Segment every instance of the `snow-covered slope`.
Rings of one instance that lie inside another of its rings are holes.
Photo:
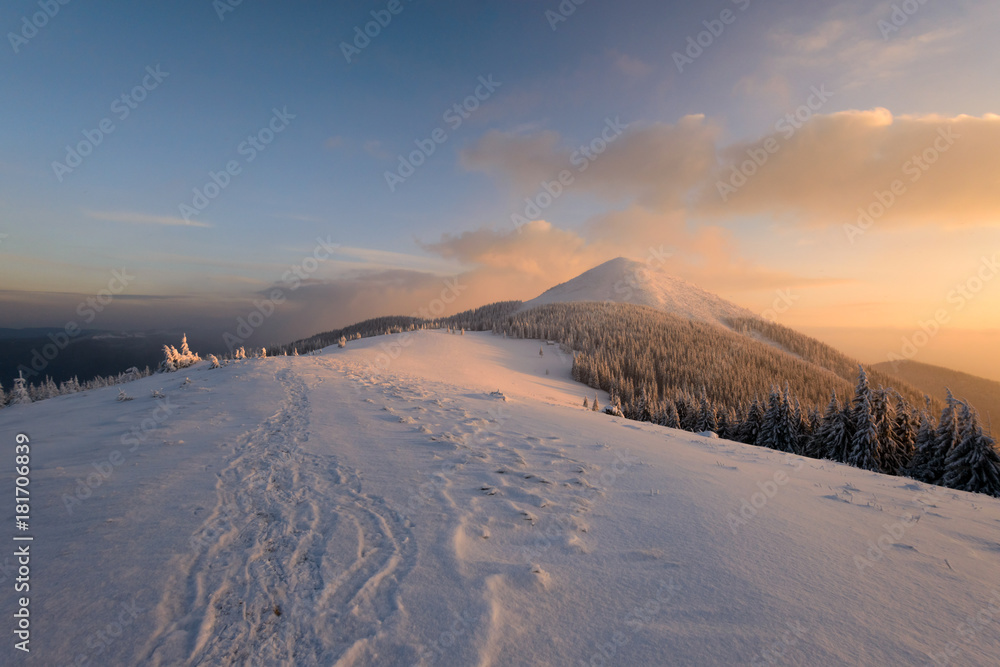
[[[311,356],[251,360],[208,371],[205,364],[129,384],[133,401],[118,403],[113,388],[0,410],[0,433],[11,456],[16,432],[31,436],[31,654],[12,649],[14,557],[6,556],[0,613],[9,622],[3,665],[568,665],[927,664],[950,651],[951,664],[993,665],[1000,650],[1000,501],[599,414],[581,408],[588,389],[569,380],[570,362],[552,346],[492,336],[427,331],[361,340]],[[0,495],[14,499],[13,473],[0,476]]]
[[[553,303],[580,302],[586,301],[627,303],[648,306],[686,318],[725,325],[724,319],[734,317],[754,317],[753,313],[685,281],[670,275],[658,267],[619,257],[589,270],[569,281],[551,288],[538,297],[524,303],[522,310]]]

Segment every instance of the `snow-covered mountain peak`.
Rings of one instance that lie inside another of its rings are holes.
[[[525,303],[521,309],[528,309],[545,304],[589,301],[625,303],[647,306],[690,319],[724,325],[727,318],[755,316],[752,312],[670,274],[654,263],[644,263],[622,257],[618,257],[593,268],[570,280],[548,290],[538,297]]]

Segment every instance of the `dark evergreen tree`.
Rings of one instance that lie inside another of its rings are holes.
[[[912,409],[898,393],[896,397],[895,418],[893,423],[891,436],[894,447],[894,458],[886,464],[894,469],[893,474],[900,475],[905,474],[906,469],[914,455],[916,435],[912,413]]]
[[[636,418],[640,421],[649,422],[653,421],[652,414],[652,409],[653,407],[649,387],[643,387],[639,401]]]
[[[834,390],[825,412],[818,426],[814,431],[804,452],[806,456],[816,459],[828,458],[832,448],[828,443],[832,438],[832,433],[834,429],[841,425],[841,406],[835,390]]]
[[[811,441],[813,436],[818,430],[822,422],[822,414],[818,408],[814,407],[809,410],[808,417],[808,425],[809,441]]]
[[[890,399],[890,391],[880,386],[876,391],[872,392],[872,415],[878,441],[877,458],[878,470],[885,474],[896,475],[905,461],[905,456],[901,449],[901,443],[896,442],[895,431],[896,411]]]
[[[863,367],[859,366],[859,377],[851,412],[851,420],[853,431],[850,450],[847,462],[856,467],[872,471],[878,471],[878,453],[879,443],[873,413],[873,399],[866,374]]]
[[[723,406],[718,409],[717,414],[718,428],[717,432],[720,438],[725,439],[732,439],[733,435],[732,428],[732,418],[730,410],[725,406]]]
[[[792,452],[802,455],[808,443],[809,433],[809,425],[798,398],[791,399],[788,383],[786,382],[785,392],[786,400],[789,400],[791,408],[790,412],[792,436]]]
[[[852,411],[852,405],[848,402],[843,406],[835,423],[829,434],[827,442],[827,459],[847,464],[852,445],[854,433],[853,423],[851,419]]]
[[[691,432],[695,432],[698,424],[698,408],[693,399],[689,394],[685,393],[678,398],[677,406],[681,421],[681,428]]]
[[[994,440],[984,433],[976,415],[967,402],[963,401],[959,420],[960,434],[958,444],[950,450],[946,460],[946,467],[943,479],[944,485],[955,489],[989,495],[1000,498],[1000,456],[997,452]]]
[[[765,447],[791,453],[795,451],[795,434],[792,422],[792,415],[787,396],[774,387],[771,392],[768,402],[768,409],[764,416],[756,444]]]
[[[757,441],[764,417],[764,411],[758,399],[755,397],[743,421],[738,428],[738,440],[745,444],[756,445]]]
[[[948,389],[946,405],[943,410],[934,435],[933,444],[925,455],[920,457],[919,465],[913,467],[912,474],[914,478],[927,483],[940,485],[943,481],[948,454],[958,442],[957,401]]]
[[[697,424],[694,430],[699,433],[704,432],[718,432],[719,428],[715,409],[709,400],[703,388],[701,397]]]
[[[934,455],[936,448],[936,432],[932,419],[927,411],[921,411],[920,422],[914,441],[914,453],[906,469],[905,475],[924,482],[923,475]]]
[[[667,397],[664,404],[663,416],[661,418],[661,425],[671,428],[679,428],[680,422],[676,406],[673,400]]]

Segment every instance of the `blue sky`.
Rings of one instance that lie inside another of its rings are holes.
[[[341,47],[390,3],[244,2],[219,16],[216,2],[69,2],[33,33],[23,26],[48,4],[16,0],[2,7],[0,183],[0,326],[62,326],[82,298],[102,290],[115,267],[134,269],[137,278],[94,326],[133,328],[176,326],[221,331],[325,238],[341,245],[257,336],[280,340],[374,315],[414,311],[440,290],[442,276],[460,274],[473,286],[453,307],[469,307],[500,298],[526,298],[619,253],[642,259],[653,246],[675,249],[675,272],[752,308],[765,309],[779,289],[796,289],[803,299],[782,321],[792,326],[908,329],[944,301],[952,285],[975,272],[981,250],[997,247],[996,196],[988,187],[996,163],[981,148],[997,143],[996,12],[978,3],[914,3],[912,16],[893,15],[892,3],[723,0],[712,3],[586,1],[552,28],[559,1],[529,0],[489,3],[409,1],[349,64]],[[920,151],[934,130],[963,116],[974,141],[959,146],[871,231],[848,244],[843,227],[871,193],[886,187],[910,149]],[[746,188],[721,207],[716,190],[726,164],[769,135],[821,85],[833,93]],[[628,125],[625,135],[542,214],[530,233],[514,234],[510,220],[579,146],[598,137],[610,118]],[[999,330],[1000,281],[955,318],[959,330]],[[447,137],[413,174],[391,192],[384,175],[440,127]],[[181,208],[232,160],[240,172],[185,226]],[[55,174],[52,166],[105,120],[115,127],[71,173]],[[268,126],[276,109],[295,116],[250,163],[239,146]],[[481,76],[501,83],[453,130],[442,114],[475,93]],[[120,97],[148,79],[147,68],[168,73],[123,119]],[[700,35],[708,45],[679,72],[674,57]],[[944,248],[934,271],[914,270],[915,259]]]

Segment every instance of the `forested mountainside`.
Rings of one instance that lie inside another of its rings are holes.
[[[993,439],[984,431],[979,416],[969,403],[948,395],[945,403],[930,399],[897,378],[878,371],[869,374],[854,361],[829,346],[780,325],[753,318],[739,318],[728,322],[729,327],[688,319],[648,306],[602,302],[553,303],[522,311],[518,302],[501,302],[437,321],[408,318],[379,318],[301,341],[290,352],[294,354],[338,342],[343,348],[353,338],[446,327],[458,336],[469,330],[490,330],[496,335],[558,343],[539,347],[539,355],[553,357],[554,365],[570,365],[573,379],[610,394],[609,414],[696,432],[713,432],[724,438],[819,459],[827,459],[890,475],[903,475],[961,490],[1000,495],[1000,460]],[[599,410],[596,395],[589,408]]]
[[[518,301],[499,302],[435,321],[403,316],[377,318],[300,340],[271,352],[304,353],[346,340],[426,328],[448,328],[477,331],[490,330],[502,335],[555,341],[565,346],[564,363],[572,363],[574,352],[582,383],[615,392],[626,407],[646,390],[649,403],[679,392],[699,394],[704,390],[714,403],[735,408],[756,398],[764,400],[773,386],[786,383],[805,408],[826,406],[832,390],[847,396],[853,389],[858,363],[829,346],[780,325],[753,318],[731,320],[732,329],[680,317],[654,308],[630,304],[585,302],[549,304],[522,311]],[[903,381],[880,371],[870,372],[872,385],[892,387],[913,405],[924,405],[924,394]],[[937,411],[944,404],[938,401],[931,406]]]

